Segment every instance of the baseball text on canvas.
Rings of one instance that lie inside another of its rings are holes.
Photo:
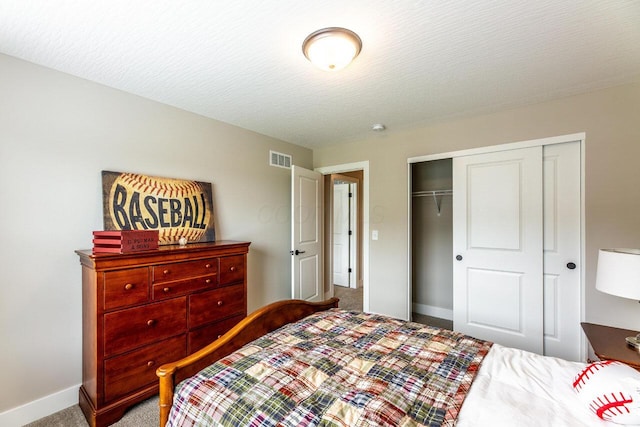
[[[176,244],[183,238],[189,243],[215,241],[214,215],[211,183],[179,179],[151,176],[133,173],[102,171],[104,230],[159,230],[159,245]]]

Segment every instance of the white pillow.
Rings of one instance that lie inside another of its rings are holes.
[[[575,376],[573,387],[582,402],[601,419],[620,424],[640,424],[640,372],[625,364],[614,361],[602,361],[589,364]]]

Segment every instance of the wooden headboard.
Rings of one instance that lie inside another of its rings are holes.
[[[175,362],[162,365],[157,369],[156,373],[159,378],[159,392],[160,426],[164,427],[168,419],[173,400],[174,389],[176,384],[240,348],[246,344],[286,324],[297,321],[313,313],[326,310],[338,306],[339,298],[332,298],[325,301],[314,303],[301,300],[286,300],[273,303],[257,310],[242,320],[234,327],[221,337],[202,349]]]

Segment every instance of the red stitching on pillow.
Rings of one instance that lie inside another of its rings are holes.
[[[596,372],[602,368],[602,367],[616,362],[612,360],[607,360],[605,361],[597,362],[590,364],[583,369],[576,377],[573,383],[573,387],[579,391],[585,383],[590,377],[590,375]]]
[[[621,392],[619,392],[620,398],[616,398],[616,393],[611,393],[612,400],[609,400],[608,395],[604,395],[592,403],[592,408],[598,417],[605,420],[608,420],[617,415],[631,412],[625,405],[634,401],[631,397],[627,397]],[[596,406],[598,402],[601,406]],[[624,411],[621,409],[624,408]]]

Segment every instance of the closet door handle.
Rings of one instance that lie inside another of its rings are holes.
[[[576,264],[572,262],[568,262],[570,263],[566,263],[568,264],[566,265],[568,269],[572,270],[576,268]]]
[[[461,261],[463,259],[462,255],[456,255],[456,260]]]

